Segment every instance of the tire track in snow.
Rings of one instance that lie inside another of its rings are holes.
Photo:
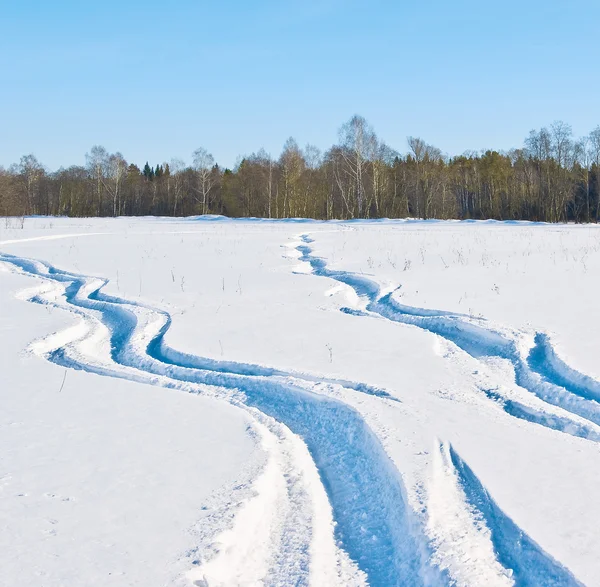
[[[235,585],[283,585],[292,583],[295,577],[299,585],[309,584],[316,585],[343,585],[363,587],[367,584],[365,578],[331,540],[333,521],[331,510],[317,471],[305,444],[286,427],[253,409],[256,420],[255,426],[260,434],[263,449],[268,456],[267,464],[253,483],[254,495],[235,515],[232,527],[221,533],[214,541],[217,546],[217,554],[189,572],[186,577],[198,587],[229,587]],[[274,554],[269,546],[274,542],[281,546]],[[311,540],[307,541],[303,535],[311,527]],[[311,516],[319,519],[321,523],[313,526]],[[296,558],[288,555],[295,551],[300,553]],[[331,560],[338,561],[335,566],[330,565]],[[312,496],[306,489],[312,489]],[[290,492],[292,499],[286,499]]]
[[[549,383],[567,389],[576,395],[593,402],[600,402],[600,382],[569,367],[557,356],[547,334],[543,333],[537,333],[534,340],[534,344],[527,358],[529,367]]]
[[[511,570],[511,575],[516,585],[527,587],[540,587],[583,586],[570,572],[551,557],[525,533],[502,511],[470,468],[461,458],[450,444],[441,448],[449,458],[470,506],[482,515],[482,520],[491,531],[491,539],[499,562],[506,568]]]
[[[207,383],[245,392],[244,404],[253,406],[287,424],[306,444],[290,433],[309,460],[313,459],[322,479],[317,482],[323,494],[325,487],[337,519],[337,539],[367,573],[370,585],[390,585],[481,584],[469,579],[464,557],[450,555],[441,560],[439,542],[428,566],[424,561],[428,552],[407,509],[401,480],[378,441],[357,412],[338,401],[311,393],[275,376],[255,377],[265,389],[261,391],[251,382],[254,377],[228,373],[224,364],[207,380],[198,367],[187,368],[168,362],[157,368],[155,355],[169,348],[161,342],[170,322],[168,314],[101,294],[105,281],[68,274],[38,262],[11,259],[27,274],[52,280],[65,295],[67,307],[85,318],[83,322],[41,342],[37,350],[46,352],[50,360],[65,366],[198,392],[197,383]],[[305,511],[311,505],[294,469],[286,469],[294,459],[281,459],[282,451],[270,451],[278,455],[276,468],[283,469],[289,485],[276,493],[282,501],[268,516],[265,530],[279,546],[266,552],[249,568],[247,556],[254,546],[255,533],[247,534],[250,524],[241,520],[242,528],[224,532],[220,538],[224,544],[218,556],[192,571],[190,578],[197,585],[228,585],[248,576],[265,576],[267,585],[333,585],[337,579],[341,585],[362,584],[361,574],[355,572],[343,552],[338,551],[335,570],[325,562],[315,564],[315,557],[323,548],[325,531],[321,524],[313,526]],[[481,528],[467,520],[460,530],[476,542],[482,540]],[[31,301],[63,307],[50,290],[31,297]],[[98,363],[94,354],[102,344],[103,337],[108,339],[108,364]],[[265,492],[257,488],[257,504],[247,503],[244,514],[253,520]],[[569,573],[540,551],[539,556],[556,573]],[[470,562],[475,573],[487,572],[488,567],[479,560]],[[279,431],[263,434],[263,438],[285,436],[287,427],[280,427]],[[104,332],[90,324],[98,313]],[[326,518],[329,505],[322,502],[319,518]],[[444,495],[439,506],[446,510],[449,505],[448,495]],[[89,354],[82,353],[73,342],[87,346]],[[245,533],[250,542],[239,544],[236,540]],[[143,349],[151,347],[153,342],[156,349],[144,356]],[[494,567],[499,564],[493,558],[486,562]],[[371,498],[377,511],[365,503]],[[194,365],[207,365],[198,357]],[[283,523],[276,510],[284,510]],[[313,534],[321,534],[320,540],[311,540]],[[371,487],[373,491],[359,492],[363,487]],[[474,507],[475,517],[484,515]],[[333,436],[322,432],[333,428]],[[389,470],[381,475],[381,464]],[[570,579],[565,585],[578,584]],[[370,534],[374,527],[380,534]],[[307,474],[304,465],[300,476]],[[374,549],[367,548],[374,541]]]
[[[444,575],[428,563],[429,548],[407,501],[401,477],[376,437],[358,412],[342,401],[326,395],[328,386],[305,381],[301,387],[299,379],[271,374],[250,375],[255,366],[238,364],[230,371],[231,364],[196,357],[186,366],[184,355],[168,348],[163,338],[172,322],[166,312],[103,294],[105,280],[90,278],[61,270],[38,261],[0,254],[0,259],[24,274],[53,282],[59,287],[56,291],[32,296],[29,300],[70,310],[84,318],[83,326],[41,342],[38,346],[49,360],[66,367],[199,393],[204,385],[217,386],[230,392],[220,396],[237,405],[255,409],[281,423],[303,441],[317,470],[333,514],[335,539],[343,552],[335,562],[336,572],[344,552],[356,563],[372,587],[400,585],[444,585]],[[309,585],[313,557],[306,555],[314,545],[313,538],[323,521],[312,515],[312,528],[295,516],[306,504],[297,488],[289,485],[286,489],[292,509],[290,521],[279,533],[280,543],[273,548],[274,563],[266,579],[270,585]],[[281,571],[281,561],[289,564]],[[361,574],[355,576],[358,585]]]
[[[572,573],[549,555],[511,520],[497,505],[475,474],[449,443],[438,443],[433,452],[432,471],[427,488],[427,531],[434,544],[434,559],[439,566],[447,570],[455,585],[472,586],[506,587],[512,585],[527,587],[558,587],[582,585]]]
[[[366,300],[366,312],[342,308],[344,312],[359,315],[375,314],[392,321],[414,326],[435,334],[453,343],[475,359],[498,358],[508,361],[514,370],[516,384],[533,394],[541,401],[564,410],[563,416],[533,408],[511,399],[506,398],[494,390],[482,390],[491,399],[495,400],[510,415],[566,433],[600,443],[600,383],[568,367],[557,357],[547,336],[542,333],[536,333],[534,346],[524,358],[516,340],[485,326],[485,320],[479,319],[475,322],[465,315],[402,305],[392,298],[394,291],[381,296],[380,286],[368,277],[345,271],[328,269],[326,260],[313,254],[310,244],[315,241],[307,234],[299,236],[302,242],[295,248],[300,254],[299,260],[309,263],[314,275],[330,278],[351,287],[358,296]],[[574,419],[569,417],[569,413],[580,418]]]
[[[475,508],[469,506],[456,471],[451,461],[447,445],[436,441],[432,456],[431,471],[424,491],[426,495],[426,528],[434,546],[434,559],[437,565],[447,570],[451,578],[459,585],[484,585],[488,587],[506,587],[514,585],[511,575],[511,571],[504,567],[497,559],[490,532],[480,512]]]
[[[160,330],[148,340],[147,346],[140,355],[152,357],[161,363],[175,367],[192,368],[205,372],[206,378],[215,382],[204,381],[205,383],[229,387],[225,382],[236,382],[235,376],[264,377],[273,377],[295,379],[311,385],[317,383],[344,387],[358,392],[381,397],[394,401],[399,401],[384,390],[363,383],[315,376],[310,374],[285,371],[259,365],[217,360],[184,353],[170,347],[164,342],[164,337],[170,328],[172,320],[168,312],[151,307],[142,303],[133,302],[101,292],[108,282],[104,279],[86,277],[60,270],[40,262],[5,254],[0,254],[0,259],[13,265],[30,274],[37,274],[38,270],[55,280],[66,284],[67,301],[73,306],[85,309],[102,311],[102,307],[118,306],[131,309],[130,314],[109,312],[104,318],[112,329],[113,359],[126,358],[121,351],[131,352],[129,348],[125,349],[124,343],[135,328],[137,318],[132,314],[140,310],[146,310],[162,322]],[[219,373],[224,376],[219,379]]]

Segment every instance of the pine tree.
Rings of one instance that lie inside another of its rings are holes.
[[[154,170],[149,165],[147,161],[146,163],[143,170],[143,174],[146,179],[146,180],[151,181],[154,179]]]

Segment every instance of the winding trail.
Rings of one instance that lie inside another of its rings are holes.
[[[393,298],[393,291],[382,295],[379,284],[366,276],[350,272],[328,268],[326,260],[314,254],[311,245],[313,239],[306,233],[300,236],[302,242],[296,248],[300,255],[299,259],[310,264],[313,274],[331,279],[350,286],[360,298],[366,299],[366,312],[343,308],[343,312],[359,315],[376,315],[391,321],[414,326],[435,334],[452,343],[476,359],[494,358],[508,361],[514,369],[516,384],[531,393],[543,402],[561,409],[562,413],[544,411],[503,396],[498,390],[482,389],[487,396],[500,404],[507,413],[521,419],[572,435],[600,442],[600,383],[568,367],[557,356],[547,335],[543,333],[536,333],[534,347],[523,357],[517,338],[495,330],[483,319],[439,310],[424,309],[401,304]]]
[[[78,324],[35,343],[33,348],[52,362],[65,367],[218,397],[253,414],[270,459],[256,484],[256,497],[263,505],[255,508],[250,501],[235,522],[263,531],[260,556],[254,556],[254,534],[235,527],[223,541],[232,541],[239,556],[211,559],[191,577],[195,585],[225,584],[252,576],[268,585],[370,585],[374,587],[455,585],[466,563],[456,555],[451,566],[436,563],[436,544],[428,540],[422,517],[409,506],[401,475],[360,413],[340,399],[344,394],[363,393],[393,405],[393,400],[386,391],[361,384],[285,372],[256,365],[214,360],[178,352],[164,341],[172,320],[166,311],[103,293],[107,281],[62,270],[42,262],[0,253],[0,260],[19,273],[43,280],[43,285],[26,299],[70,311],[82,318]],[[487,542],[487,561],[492,560],[503,584],[580,585],[570,572],[541,549],[501,511],[466,464],[450,447],[446,452],[445,467],[460,480],[461,491],[456,491],[457,508],[469,508],[462,529],[474,541]],[[312,255],[306,234],[299,250],[317,274],[350,284],[359,295],[369,298],[368,312],[416,320],[432,319],[431,331],[447,332],[448,324],[433,319],[456,318],[446,314],[421,316],[417,310],[400,311],[391,299],[380,298],[378,285],[364,277],[328,270],[324,261]],[[468,347],[478,339],[464,335],[465,330],[453,324],[456,340]],[[273,504],[261,487],[278,487]],[[477,579],[459,584],[477,586]],[[448,504],[442,491],[442,510]],[[268,515],[256,517],[256,513],[266,510]],[[521,547],[509,546],[517,539]]]
[[[32,302],[53,305],[74,312],[84,318],[85,326],[38,347],[50,361],[65,367],[195,392],[202,392],[198,385],[216,386],[229,392],[221,397],[235,404],[253,408],[283,424],[303,440],[315,464],[332,508],[337,543],[366,575],[372,587],[395,585],[445,585],[442,572],[430,566],[428,548],[406,499],[401,476],[360,414],[344,402],[324,394],[331,383],[320,384],[279,375],[276,371],[238,363],[234,364],[195,357],[186,365],[184,356],[165,345],[164,337],[171,323],[170,317],[166,312],[101,293],[107,281],[63,271],[45,263],[0,253],[0,259],[25,274],[52,282],[58,287],[29,297]],[[300,560],[309,549],[312,531],[308,529],[305,538],[277,554],[280,559]],[[306,562],[293,568],[283,584],[308,585],[310,565]],[[371,393],[386,401],[383,393],[358,385],[362,393]],[[293,534],[298,524],[289,524],[287,534]],[[107,357],[102,358],[100,351],[104,345]]]

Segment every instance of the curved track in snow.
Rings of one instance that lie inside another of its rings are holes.
[[[435,551],[449,541],[443,516],[435,527],[439,541],[432,541],[421,516],[409,506],[401,475],[362,415],[339,398],[345,393],[367,393],[393,405],[385,392],[364,385],[290,374],[260,366],[214,360],[181,353],[167,346],[164,338],[172,322],[168,312],[102,293],[107,281],[63,271],[45,263],[0,253],[0,260],[20,273],[43,280],[43,286],[26,298],[30,301],[50,305],[78,314],[80,323],[34,344],[35,350],[60,366],[192,392],[211,394],[248,411],[254,418],[269,460],[254,485],[255,493],[235,518],[234,527],[219,536],[226,548],[189,574],[195,586],[232,585],[248,580],[267,585],[370,585],[374,587],[456,585],[475,585],[490,560],[494,561],[494,585],[579,585],[575,578],[516,527],[489,497],[475,475],[453,450],[445,449],[445,471],[461,481],[454,501],[459,511],[466,511],[460,532],[488,545],[473,572],[466,572],[464,557],[451,554],[439,565]],[[373,312],[378,298],[373,284],[364,278],[327,270],[305,245],[303,255],[320,274],[343,281],[371,299],[369,310]],[[273,500],[266,492],[276,487]],[[523,547],[510,546],[516,538]]]
[[[469,585],[502,587],[511,585],[552,587],[581,585],[573,575],[548,555],[501,510],[474,473],[449,443],[438,443],[433,452],[433,470],[427,488],[427,529],[434,546],[434,560],[452,576],[453,585]]]
[[[280,423],[300,438],[308,449],[327,495],[335,524],[335,540],[361,571],[354,576],[366,575],[371,586],[441,584],[441,573],[427,564],[428,554],[424,538],[414,529],[418,527],[406,502],[401,476],[370,429],[356,410],[327,394],[331,382],[321,384],[268,373],[279,373],[250,365],[225,363],[194,357],[185,365],[185,355],[174,351],[165,344],[164,337],[171,323],[166,312],[103,294],[104,280],[63,271],[42,262],[0,254],[0,259],[25,273],[54,283],[57,287],[31,296],[29,301],[53,305],[75,312],[83,318],[84,326],[40,342],[36,347],[51,361],[64,367],[202,393],[200,386],[213,386],[227,391],[220,396],[236,404],[256,409]],[[292,519],[280,533],[281,540],[296,536],[291,544],[277,544],[275,559],[298,562],[285,571],[285,581],[270,579],[267,584],[308,585],[311,573],[309,552],[313,535],[320,520],[312,519],[308,527]],[[296,512],[305,510],[306,503],[295,503],[289,508]],[[369,387],[357,386],[364,393],[372,393]],[[290,494],[303,494],[288,488]]]
[[[328,268],[326,260],[313,254],[310,244],[315,241],[306,233],[299,237],[302,243],[295,248],[300,254],[299,259],[310,264],[313,274],[331,279],[350,286],[360,298],[366,300],[366,312],[342,308],[344,312],[359,315],[376,315],[391,321],[414,326],[435,334],[452,343],[475,359],[483,360],[491,358],[507,361],[513,367],[516,385],[531,393],[539,400],[541,406],[549,405],[560,410],[543,409],[504,396],[496,389],[482,389],[487,396],[500,404],[509,415],[563,432],[600,443],[600,382],[571,369],[558,358],[547,335],[543,333],[536,333],[533,347],[524,354],[517,336],[495,330],[484,320],[440,310],[423,309],[401,304],[393,298],[393,292],[382,294],[379,284],[368,277],[350,272]]]

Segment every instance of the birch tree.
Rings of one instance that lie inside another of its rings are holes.
[[[121,195],[121,187],[127,171],[127,163],[122,154],[118,152],[117,153],[110,155],[107,162],[108,172],[111,182],[109,190],[111,193],[113,200],[113,217],[120,215],[121,205],[120,197]]]
[[[31,154],[21,157],[19,164],[16,167],[16,172],[20,178],[26,197],[26,209],[29,214],[41,212],[38,209],[39,189],[42,177],[44,173],[44,168],[34,155]]]
[[[339,129],[339,136],[342,156],[345,163],[345,172],[352,178],[352,196],[355,203],[358,217],[363,217],[365,198],[365,179],[367,166],[372,156],[377,151],[377,137],[372,128],[362,116],[355,115]]]
[[[213,156],[205,149],[201,147],[193,152],[193,167],[196,173],[198,180],[198,187],[196,190],[200,197],[196,200],[200,202],[203,216],[207,212],[209,201],[210,193],[214,185],[214,179],[213,168],[215,164]]]

